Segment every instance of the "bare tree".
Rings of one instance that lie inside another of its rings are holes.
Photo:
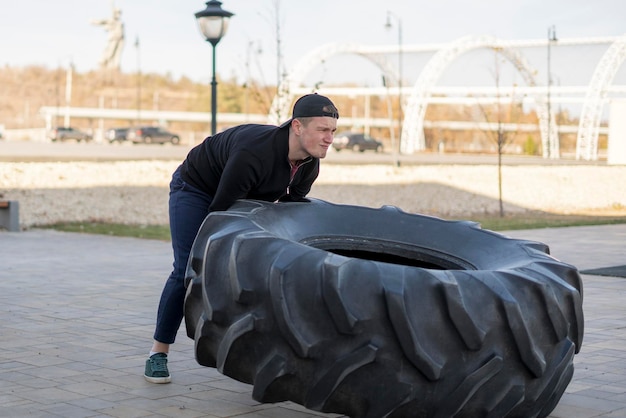
[[[518,123],[520,116],[519,106],[514,99],[514,93],[512,93],[510,102],[505,108],[503,105],[503,98],[500,90],[501,64],[503,60],[501,56],[501,50],[498,48],[494,48],[495,65],[493,74],[496,88],[496,101],[495,105],[488,108],[479,103],[478,105],[486,122],[490,125],[495,121],[496,127],[495,131],[489,128],[482,131],[497,145],[498,165],[498,187],[499,213],[500,217],[504,217],[504,212],[502,192],[502,156],[504,152],[505,146],[512,142],[518,133],[518,130],[512,131],[509,129],[505,129],[505,124],[509,125]]]
[[[276,85],[274,94],[265,80],[265,76],[263,71],[263,67],[257,59],[257,68],[261,78],[261,82],[264,87],[258,88],[253,93],[257,101],[262,102],[269,112],[274,96],[280,101],[290,92],[281,90],[285,88],[283,82],[287,74],[284,63],[282,33],[281,0],[273,0],[273,10],[267,13],[260,14],[260,16],[273,26],[275,34],[276,56]],[[283,115],[278,114],[279,121]],[[259,43],[259,50],[262,48]]]

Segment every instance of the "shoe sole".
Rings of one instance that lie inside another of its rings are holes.
[[[146,380],[151,383],[160,384],[168,383],[171,382],[171,376],[165,377],[152,377],[145,375],[144,376],[145,380]]]

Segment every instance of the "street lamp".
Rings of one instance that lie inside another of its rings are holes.
[[[547,111],[548,115],[547,128],[547,151],[548,157],[553,158],[558,157],[552,153],[552,149],[555,144],[553,144],[552,132],[551,121],[552,123],[551,100],[551,87],[552,83],[551,66],[551,47],[552,43],[557,41],[556,33],[554,24],[548,28],[547,57]]]
[[[221,8],[221,2],[216,0],[212,0],[205,3],[207,7],[203,10],[195,13],[199,28],[207,42],[211,43],[212,47],[212,70],[211,93],[212,91],[211,104],[212,117],[211,124],[211,134],[214,135],[216,131],[217,95],[216,66],[216,46],[225,34],[227,30],[230,18],[234,14]]]
[[[137,55],[137,93],[136,91],[137,97],[137,125],[141,125],[141,76],[142,78],[141,71],[140,48],[140,43],[139,38],[137,35],[134,45],[136,49]]]
[[[387,30],[392,28],[391,18],[393,17],[397,21],[398,33],[398,57],[399,61],[398,76],[398,124],[399,128],[398,141],[398,152],[400,154],[402,133],[402,120],[403,116],[402,103],[403,71],[403,59],[402,36],[402,20],[396,15],[389,11],[387,11],[387,20],[385,26]],[[399,161],[396,161],[396,165],[399,165]]]
[[[70,111],[72,95],[72,84],[74,67],[74,63],[71,59],[67,69],[66,76],[65,105],[66,103],[65,112],[64,123],[64,127],[70,127]]]

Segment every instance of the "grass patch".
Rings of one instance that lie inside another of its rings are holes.
[[[123,237],[131,237],[167,241],[171,240],[169,225],[132,225],[108,223],[88,222],[74,222],[70,223],[60,223],[49,225],[39,227],[39,228],[52,229],[60,231],[107,235]]]
[[[471,217],[467,219],[480,223],[482,228],[497,231],[550,228],[581,226],[606,225],[613,224],[622,224],[626,223],[626,216],[600,216],[578,215],[559,215],[542,213],[535,215],[523,215],[499,217],[498,216],[484,217]]]
[[[458,220],[467,220],[479,223],[483,229],[498,231],[563,227],[617,224],[626,224],[626,216],[602,216],[580,215],[561,215],[541,213],[536,214],[510,215],[504,217],[492,216],[470,216],[466,218],[454,218]],[[60,223],[39,227],[41,228],[52,229],[60,231],[108,235],[114,236],[129,237],[167,241],[171,240],[169,225],[134,225],[88,222],[77,222],[75,223]]]

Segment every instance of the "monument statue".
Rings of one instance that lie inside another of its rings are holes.
[[[91,20],[91,23],[95,25],[102,26],[108,33],[107,45],[106,46],[99,63],[102,69],[114,69],[119,70],[122,50],[124,45],[124,26],[121,17],[121,10],[113,7],[113,13],[110,19]]]

